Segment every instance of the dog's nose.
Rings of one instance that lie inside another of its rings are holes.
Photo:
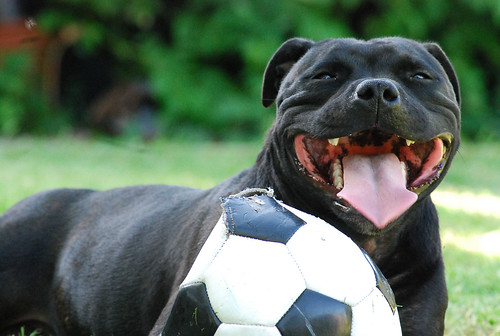
[[[384,104],[390,107],[399,104],[399,92],[397,87],[392,81],[384,79],[368,79],[370,80],[365,80],[358,84],[355,91],[356,98],[367,102],[371,101],[375,102],[379,101],[379,104]]]

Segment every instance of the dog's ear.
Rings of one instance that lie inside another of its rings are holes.
[[[444,69],[453,87],[454,92],[458,103],[460,106],[461,101],[459,84],[457,76],[451,63],[446,55],[439,45],[432,43],[425,43],[424,46],[430,54],[434,56],[437,59]]]
[[[265,107],[269,107],[275,100],[281,83],[283,79],[295,63],[310,49],[314,42],[312,41],[300,38],[293,38],[282,44],[269,61],[264,74],[262,90],[262,103]]]

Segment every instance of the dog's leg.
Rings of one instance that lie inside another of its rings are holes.
[[[64,220],[65,214],[64,210],[72,199],[79,196],[82,192],[72,193],[47,191],[33,196],[22,201],[0,216],[0,335],[5,334],[15,326],[28,326],[32,325],[36,328],[42,327],[46,330],[44,334],[53,333],[56,328],[54,325],[57,319],[54,314],[52,291],[52,284],[58,253],[66,235],[69,230],[68,222]]]
[[[436,270],[430,278],[419,286],[411,289],[413,295],[403,299],[398,302],[401,306],[399,312],[404,336],[436,336],[443,335],[444,331],[444,320],[448,302],[448,298],[444,275],[444,267],[441,262]]]

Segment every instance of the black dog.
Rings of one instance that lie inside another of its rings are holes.
[[[435,44],[423,44],[400,38],[384,38],[365,42],[351,39],[328,40],[315,43],[302,39],[292,39],[283,44],[269,62],[264,78],[262,101],[266,107],[276,101],[277,117],[255,165],[210,190],[201,190],[169,186],[139,186],[100,192],[88,190],[57,190],[40,193],[20,202],[0,217],[0,329],[3,334],[22,324],[38,326],[58,335],[136,335],[159,335],[167,318],[178,287],[221,212],[219,197],[251,187],[272,187],[279,199],[292,206],[322,218],[350,236],[372,256],[391,284],[397,300],[404,335],[443,335],[447,297],[436,211],[429,195],[443,177],[459,144],[460,115],[458,82],[453,69],[442,50]]]

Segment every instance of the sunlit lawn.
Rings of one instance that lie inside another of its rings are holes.
[[[447,317],[447,336],[462,335],[500,335],[500,144],[464,144],[456,158],[453,166],[442,186],[435,193],[433,197],[440,213],[444,251],[450,295],[450,302]]]
[[[61,187],[83,187],[103,189],[135,184],[149,184],[153,183],[176,184],[208,188],[237,172],[248,167],[254,162],[261,145],[259,141],[248,143],[214,143],[170,141],[164,140],[145,145],[137,142],[100,140],[82,140],[65,138],[38,139],[30,138],[0,139],[0,191],[0,212],[23,197],[43,189]],[[466,144],[462,147],[446,179],[432,198],[439,207],[443,243],[450,297],[446,336],[473,335],[500,335],[500,144]]]

